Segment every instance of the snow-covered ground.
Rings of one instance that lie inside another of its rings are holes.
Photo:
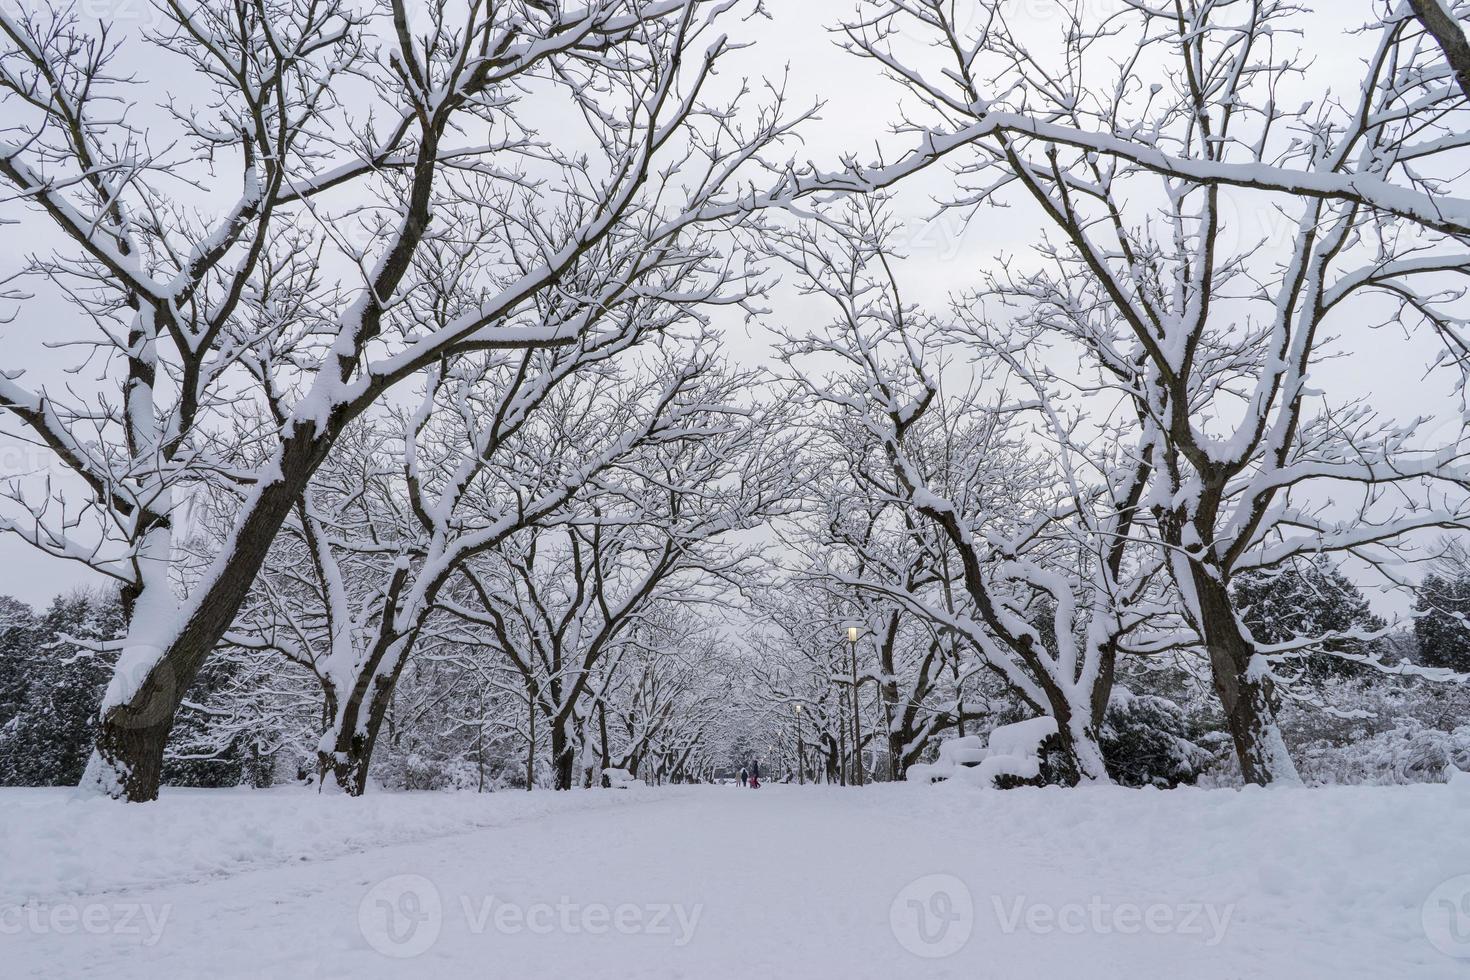
[[[1470,792],[1458,784],[1379,788],[1140,791],[1114,789],[985,791],[962,786],[695,788],[619,792],[377,795],[354,801],[294,791],[171,791],[155,806],[122,806],[58,791],[0,790],[0,974],[8,976],[287,977],[442,976],[583,978],[624,977],[1452,977],[1469,969],[1470,917]]]

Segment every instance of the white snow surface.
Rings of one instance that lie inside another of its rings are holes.
[[[621,792],[370,795],[358,801],[297,791],[168,791],[156,805],[131,806],[49,790],[0,790],[0,970],[6,977],[316,977],[669,978],[1386,977],[1464,977],[1470,961],[1445,955],[1427,939],[1420,910],[1445,882],[1470,873],[1470,788],[1453,785],[1226,790],[1022,789],[1000,793],[960,785],[699,787]],[[386,915],[406,916],[388,935]]]
[[[158,804],[131,805],[68,789],[0,789],[0,907],[22,902],[52,902],[76,896],[134,892],[138,889],[228,876],[291,863],[316,862],[394,845],[459,835],[472,830],[587,809],[627,805],[627,795],[600,792],[372,793],[359,799],[292,786],[268,791],[165,788]]]

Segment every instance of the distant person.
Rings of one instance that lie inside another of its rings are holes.
[[[760,771],[758,760],[753,760],[750,772],[750,788],[759,788]]]
[[[742,768],[739,773],[739,779],[742,787],[746,787],[748,784],[749,774],[746,768]]]

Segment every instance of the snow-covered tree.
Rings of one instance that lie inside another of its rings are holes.
[[[1460,357],[1458,292],[1435,292],[1435,276],[1460,276],[1470,265],[1461,223],[1430,214],[1444,203],[1420,166],[1466,137],[1444,115],[1463,103],[1442,62],[1428,65],[1417,20],[1394,16],[1384,22],[1358,90],[1287,109],[1280,97],[1298,73],[1282,44],[1299,11],[1289,3],[1154,8],[1140,3],[1109,17],[1084,5],[1058,5],[1065,19],[1054,50],[1031,50],[996,5],[977,19],[961,20],[952,6],[879,1],[846,31],[851,49],[877,62],[924,105],[923,147],[896,165],[861,170],[847,186],[880,187],[956,152],[957,186],[948,203],[969,208],[1026,202],[1058,237],[1041,246],[1042,267],[1004,270],[992,277],[988,297],[1019,309],[1019,322],[1058,332],[1093,359],[1091,389],[1127,396],[1142,436],[1132,458],[1148,470],[1144,495],[1185,614],[1207,650],[1243,774],[1251,783],[1296,778],[1275,723],[1271,657],[1322,639],[1303,637],[1269,651],[1256,648],[1229,593],[1234,574],[1322,552],[1349,551],[1374,564],[1393,565],[1395,544],[1417,529],[1458,526],[1470,513],[1458,488],[1459,439],[1417,453],[1407,448],[1415,426],[1382,421],[1353,397],[1326,398],[1315,385],[1321,360],[1338,350],[1330,323],[1357,327],[1350,349],[1372,350],[1361,316],[1334,315],[1369,296],[1387,297],[1384,322],[1423,322],[1447,338],[1446,357]],[[1266,194],[1256,206],[1276,209],[1283,232],[1273,241],[1236,226],[1226,192],[1243,186]],[[1355,487],[1351,516],[1332,511],[1314,491],[1326,485]],[[913,61],[913,42],[930,42],[943,57]],[[1398,508],[1392,498],[1408,486],[1414,502]],[[1114,84],[1088,83],[1104,66]]]
[[[597,741],[589,731],[590,712],[606,694],[621,655],[655,634],[671,606],[723,608],[732,589],[753,573],[759,548],[741,538],[788,508],[797,463],[784,446],[783,411],[750,405],[744,395],[751,376],[721,372],[705,362],[675,381],[692,383],[686,393],[672,388],[658,405],[676,418],[590,480],[591,491],[486,546],[484,564],[463,570],[467,589],[449,611],[486,634],[483,642],[515,666],[546,725],[558,789],[583,781],[599,760]],[[692,384],[708,372],[708,383]]]
[[[856,476],[877,494],[927,523],[949,551],[961,597],[926,595],[894,577],[836,570],[833,580],[901,602],[941,629],[962,635],[986,669],[996,673],[1033,710],[1056,718],[1063,749],[1083,780],[1108,780],[1096,732],[1108,702],[1117,656],[1130,638],[1143,653],[1177,641],[1155,587],[1164,557],[1133,546],[1142,495],[1152,476],[1151,455],[1126,441],[1139,430],[1087,432],[1054,395],[1048,373],[1026,360],[1034,338],[963,319],[945,328],[905,301],[895,269],[891,221],[879,203],[869,199],[829,218],[831,233],[805,227],[777,240],[773,251],[799,271],[808,288],[833,302],[839,317],[825,329],[790,336],[781,353],[803,395],[835,421],[864,431],[869,453]],[[955,421],[945,422],[944,349],[957,340],[984,374],[953,398]],[[983,393],[997,371],[1026,392],[1015,401],[1001,382],[996,396]],[[1017,444],[1028,439],[1044,439],[1050,460],[1043,466]],[[1036,422],[1022,438],[1022,419]]]
[[[979,718],[977,701],[966,708],[962,689],[976,667],[966,661],[962,636],[911,611],[905,604],[842,582],[833,572],[887,582],[889,587],[911,594],[932,593],[941,607],[952,612],[959,583],[950,551],[940,543],[935,531],[873,485],[864,475],[871,462],[871,448],[857,431],[837,417],[821,418],[832,428],[805,448],[815,456],[806,488],[806,516],[786,541],[801,557],[799,565],[757,605],[760,617],[781,634],[773,647],[800,652],[811,677],[803,684],[798,673],[782,672],[784,693],[776,700],[793,709],[800,704],[813,721],[823,718],[833,679],[850,687],[854,665],[859,684],[859,715],[871,714],[886,762],[883,778],[902,780],[908,767],[925,756],[936,738]],[[831,744],[839,748],[855,738],[850,730]],[[857,645],[845,639],[848,628],[860,630]],[[866,730],[855,737],[866,746]],[[851,690],[840,690],[840,699],[848,699]],[[857,664],[843,667],[855,655]]]
[[[8,216],[60,233],[62,248],[15,271],[74,303],[74,317],[59,322],[10,288],[21,329],[46,332],[45,340],[108,355],[94,392],[45,384],[11,363],[0,374],[0,405],[19,432],[51,452],[78,486],[13,492],[0,526],[53,556],[82,562],[121,583],[125,616],[115,675],[104,699],[88,784],[131,801],[156,797],[165,743],[184,692],[236,617],[275,536],[344,430],[394,387],[458,353],[573,345],[640,302],[646,284],[674,268],[696,267],[720,278],[722,261],[707,235],[800,190],[768,160],[792,127],[775,86],[769,105],[742,116],[746,92],[716,92],[715,69],[736,49],[717,26],[738,5],[720,0],[612,0],[431,5],[427,22],[399,0],[364,8],[336,0],[279,0],[235,6],[169,0],[156,30],[123,41],[59,3],[0,13],[0,86],[6,118],[0,160]],[[174,560],[189,496],[205,481],[226,481],[241,498],[218,549],[185,586]],[[153,126],[129,111],[158,64],[183,66],[168,90],[196,92],[188,107],[156,91],[165,119]],[[443,268],[458,270],[456,316],[436,323],[427,304]],[[230,462],[241,443],[252,444],[257,462],[242,471]],[[237,418],[262,420],[239,432]]]

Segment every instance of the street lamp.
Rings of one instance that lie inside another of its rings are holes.
[[[856,626],[849,626],[846,631],[850,649],[851,691],[852,696],[851,711],[851,726],[853,742],[853,777],[855,785],[862,786],[864,780],[862,761],[860,716],[859,711],[857,661],[857,643],[860,633],[860,628]]]

